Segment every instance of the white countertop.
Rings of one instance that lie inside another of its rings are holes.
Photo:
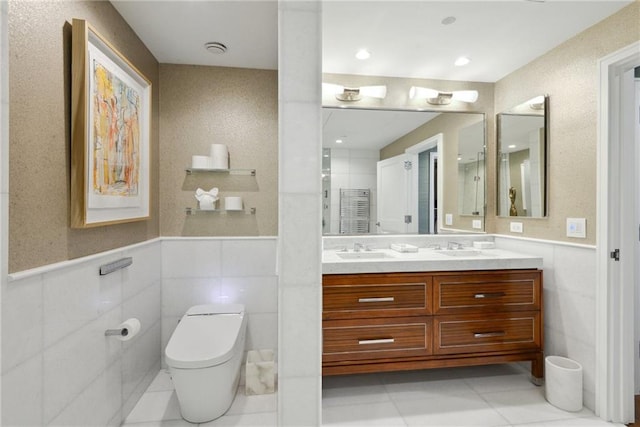
[[[376,249],[369,251],[354,252],[352,249],[346,252],[333,249],[324,250],[322,260],[322,274],[412,272],[479,270],[514,269],[542,269],[542,257],[528,255],[499,249],[484,249],[476,250],[467,248],[463,249],[439,250],[428,248],[420,248],[418,252],[399,252],[389,249]],[[351,258],[345,260],[342,256]],[[452,253],[447,255],[447,250]],[[352,258],[361,256],[364,258]]]

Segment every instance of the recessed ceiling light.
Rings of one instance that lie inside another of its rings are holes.
[[[355,55],[356,58],[360,60],[364,60],[368,59],[371,55],[369,51],[365,49],[360,49]]]
[[[463,66],[467,65],[472,61],[467,57],[462,56],[462,57],[457,58],[454,63],[456,67],[457,66]]]
[[[344,143],[343,142],[343,140],[341,139],[336,139],[335,143],[336,142],[338,144]]]
[[[456,17],[452,16],[449,16],[445,18],[440,22],[444,25],[448,25],[452,24],[456,21]]]
[[[508,145],[508,148],[512,149],[517,147],[515,146],[517,145],[515,145],[511,144],[513,145]]]
[[[462,157],[458,157],[457,159],[458,161],[462,160]]]
[[[226,52],[227,51],[227,47],[223,44],[219,42],[209,42],[204,44],[204,46],[206,50],[213,54],[222,54]]]

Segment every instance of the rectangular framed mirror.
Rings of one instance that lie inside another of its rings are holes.
[[[365,234],[448,234],[464,232],[484,232],[486,178],[485,173],[485,115],[481,113],[323,107],[323,235]]]
[[[546,217],[548,212],[547,177],[548,125],[548,96],[542,95],[531,99],[507,111],[502,112],[497,115],[497,175],[498,192],[497,215],[503,217],[511,217],[516,216],[538,218]]]

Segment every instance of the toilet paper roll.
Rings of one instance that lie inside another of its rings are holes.
[[[197,169],[206,169],[210,167],[211,160],[209,156],[196,155],[192,155],[192,168]]]
[[[236,211],[243,210],[242,198],[237,196],[227,196],[229,197],[225,197],[225,209],[231,211]]]
[[[135,336],[140,332],[141,326],[140,321],[136,318],[130,318],[125,321],[118,326],[118,329],[122,329],[122,335],[115,337],[122,341],[127,341],[131,339]]]
[[[224,144],[211,144],[210,149],[210,155],[213,169],[229,169],[229,155],[227,146]]]

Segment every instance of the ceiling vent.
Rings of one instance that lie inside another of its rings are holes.
[[[208,52],[212,53],[213,54],[222,54],[226,52],[227,51],[227,47],[223,44],[218,42],[209,42],[204,45]]]

